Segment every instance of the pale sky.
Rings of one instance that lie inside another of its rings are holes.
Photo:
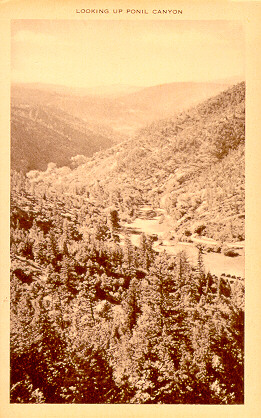
[[[237,76],[244,78],[244,32],[240,23],[235,21],[115,21],[37,20],[12,20],[11,54],[11,76],[13,82],[37,82],[55,84],[76,87],[89,87],[118,84],[138,86],[148,86],[178,81],[212,81]]]

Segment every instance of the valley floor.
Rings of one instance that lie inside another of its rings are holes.
[[[168,217],[164,209],[158,208],[153,210],[151,206],[147,205],[140,208],[138,217],[132,223],[126,223],[123,225],[127,230],[133,245],[139,246],[140,236],[143,233],[150,235],[157,235],[158,240],[154,241],[153,248],[158,252],[166,251],[167,254],[174,255],[184,250],[190,262],[195,265],[197,264],[198,256],[198,250],[197,245],[219,245],[218,241],[205,237],[190,237],[190,242],[177,242],[171,239],[165,239],[164,237],[169,231],[168,225],[164,222],[162,222],[162,215],[166,218]],[[203,259],[206,272],[219,276],[222,274],[245,278],[245,259],[244,242],[240,242],[236,243],[225,243],[226,247],[237,248],[237,257],[231,257],[227,256],[222,253],[206,252],[203,255]]]

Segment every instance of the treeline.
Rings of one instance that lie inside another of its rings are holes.
[[[97,207],[84,194],[56,192],[52,197],[14,172],[12,181],[11,208],[11,376],[10,399],[12,403],[157,403],[238,404],[244,402],[244,285],[237,280],[232,284],[213,277],[205,271],[200,251],[196,269],[190,265],[184,253],[171,257],[153,252],[151,239],[141,234],[140,247],[134,247],[127,235],[122,239],[118,212],[114,207],[106,211]]]

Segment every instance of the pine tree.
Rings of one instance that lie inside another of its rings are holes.
[[[134,257],[133,252],[133,248],[130,237],[126,234],[124,238],[124,243],[123,258],[123,262],[127,264],[128,268],[131,268],[133,265],[133,259]]]
[[[132,332],[133,327],[136,325],[140,311],[139,300],[138,283],[137,279],[132,279],[124,301],[124,307],[126,314],[126,327],[129,332]]]
[[[52,263],[54,267],[57,267],[57,259],[59,252],[58,246],[57,243],[57,238],[54,232],[54,231],[51,230],[48,235],[47,238],[46,242],[47,244],[47,259],[48,263]]]

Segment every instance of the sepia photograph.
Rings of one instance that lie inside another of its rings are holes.
[[[229,405],[244,404],[245,206],[245,36],[243,22],[224,20],[140,21],[112,20],[12,19],[11,24],[11,74],[10,113],[11,152],[10,221],[10,403],[61,404],[203,404]]]

